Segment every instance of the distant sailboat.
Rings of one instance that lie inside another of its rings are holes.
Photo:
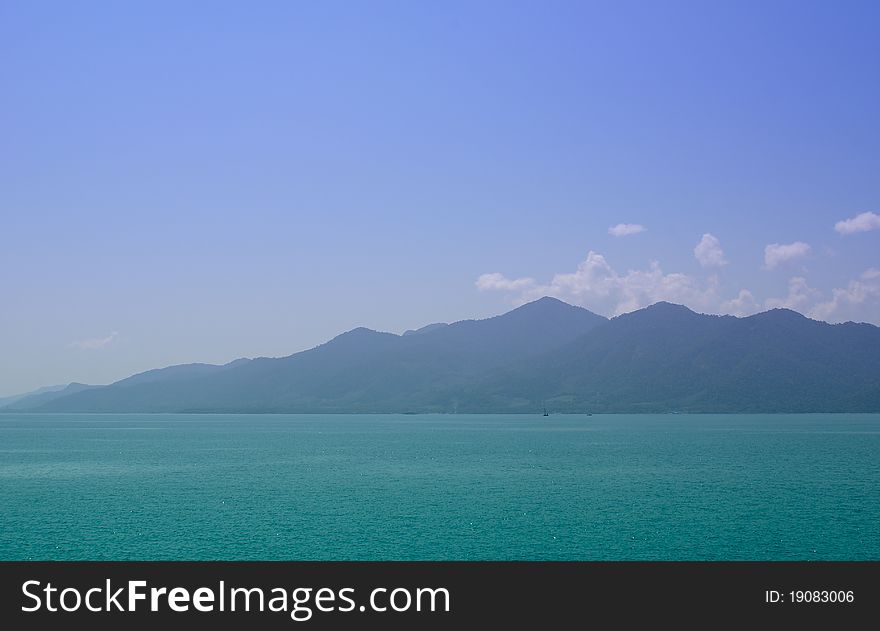
[[[547,411],[546,406],[543,409],[543,416],[545,417],[549,416],[549,412]]]

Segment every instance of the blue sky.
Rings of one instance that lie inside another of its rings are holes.
[[[434,321],[489,316],[546,293],[611,316],[665,298],[705,312],[746,314],[780,305],[829,321],[880,321],[880,5],[875,2],[81,2],[6,2],[0,12],[0,396],[51,383],[105,383],[151,367],[191,361],[224,362],[242,356],[289,355],[358,325],[397,332]]]

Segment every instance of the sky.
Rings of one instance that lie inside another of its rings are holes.
[[[544,294],[611,316],[667,299],[703,312],[742,315],[784,306],[821,320],[880,322],[880,2],[597,2],[523,1],[413,2],[59,2],[5,0],[0,7],[0,396],[72,381],[104,384],[143,370],[185,362],[223,363],[241,357],[288,355],[360,325],[397,333],[429,323],[495,315]]]

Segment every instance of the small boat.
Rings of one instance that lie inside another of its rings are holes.
[[[546,406],[543,411],[543,416],[545,417],[549,416],[549,412],[547,411]]]

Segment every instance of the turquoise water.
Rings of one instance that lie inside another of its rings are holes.
[[[692,415],[498,416],[124,415],[5,415],[0,416],[0,559],[772,559],[880,559],[880,415]]]

